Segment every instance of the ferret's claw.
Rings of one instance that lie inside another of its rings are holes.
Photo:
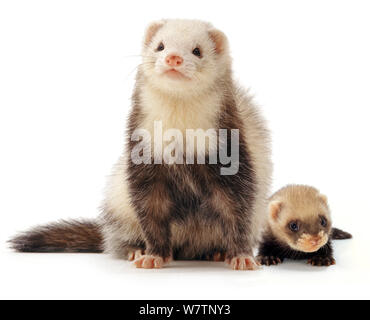
[[[159,269],[163,267],[164,263],[164,261],[162,257],[149,255],[143,255],[134,261],[134,266],[135,264],[136,268],[150,269]]]
[[[241,255],[228,260],[227,258],[226,263],[230,265],[233,270],[255,270],[259,269],[259,264],[255,259],[254,257],[247,255]]]
[[[322,257],[318,256],[316,257],[312,257],[312,258],[308,260],[308,264],[310,264],[313,266],[319,266],[319,267],[323,266],[328,267],[332,265],[335,265],[336,263],[335,259],[331,257]]]
[[[171,258],[163,259],[162,257],[158,256],[144,254],[135,259],[134,264],[136,268],[151,269],[159,269],[163,268],[165,264],[169,263],[171,260]]]
[[[144,250],[137,250],[135,251],[130,251],[128,254],[128,260],[131,261],[137,260],[139,258],[146,253],[145,252]]]
[[[259,256],[258,255],[257,260],[261,265],[264,265],[268,266],[281,264],[283,262],[279,257],[271,256]]]

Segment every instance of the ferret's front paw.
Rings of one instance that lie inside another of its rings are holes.
[[[247,255],[241,255],[230,259],[226,259],[226,263],[230,265],[233,270],[256,270],[259,268],[259,264],[255,259],[253,256]]]
[[[308,264],[310,264],[313,266],[324,266],[328,267],[332,265],[335,265],[336,263],[335,259],[331,257],[322,257],[318,256],[316,257],[312,257],[312,258],[308,260]]]
[[[261,265],[265,265],[268,266],[281,264],[284,261],[278,257],[272,256],[259,256],[258,255],[257,260]]]
[[[129,261],[133,261],[138,259],[145,254],[145,250],[131,250],[133,251],[129,251],[128,255],[128,259]]]
[[[134,265],[138,268],[149,269],[159,269],[163,268],[163,266],[171,260],[170,258],[164,259],[163,258],[159,256],[149,255],[144,254],[134,261]]]

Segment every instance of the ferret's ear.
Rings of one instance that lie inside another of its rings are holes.
[[[269,213],[271,218],[275,221],[277,220],[281,211],[283,206],[283,202],[276,200],[278,201],[273,201],[269,203]]]
[[[163,21],[160,21],[152,22],[147,28],[145,33],[144,42],[145,45],[149,45],[149,44],[160,28],[164,26],[165,21],[161,20]]]
[[[209,31],[209,35],[212,41],[214,42],[215,46],[215,51],[217,54],[221,54],[224,53],[227,48],[227,43],[228,43],[226,35],[222,32],[216,29],[213,29]]]
[[[328,199],[326,195],[320,194],[318,196],[320,200],[321,201],[325,204],[328,205]]]

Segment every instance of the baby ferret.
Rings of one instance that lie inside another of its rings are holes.
[[[267,265],[275,265],[283,262],[285,258],[297,260],[300,259],[307,259],[310,264],[314,266],[328,266],[336,264],[333,256],[332,239],[348,239],[353,237],[348,233],[332,227],[332,222],[327,197],[314,188],[309,186],[299,185],[289,185],[277,191],[270,199],[269,210],[268,226],[261,243],[259,247],[258,260],[260,264]]]

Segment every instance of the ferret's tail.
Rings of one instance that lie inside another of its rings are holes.
[[[351,239],[352,237],[353,236],[349,233],[336,228],[333,228],[332,231],[332,236],[331,234],[332,239],[337,240]]]
[[[84,220],[73,220],[71,221],[62,221],[43,226],[36,227],[28,231],[22,233],[9,240],[10,246],[13,249],[19,252],[33,252],[44,253],[49,252],[82,253],[101,253],[103,250],[102,246],[103,242],[102,234],[100,230],[100,226],[98,222],[94,220],[90,221]]]

